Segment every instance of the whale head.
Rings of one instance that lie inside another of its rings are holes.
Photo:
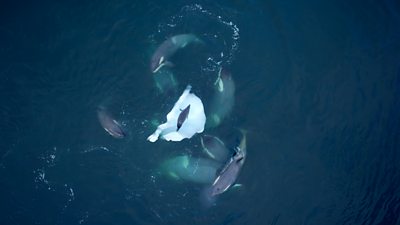
[[[150,68],[152,72],[153,73],[154,73],[158,72],[161,68],[165,66],[172,67],[175,65],[169,61],[166,60],[164,56],[162,56],[158,58],[157,57],[153,57],[151,61]]]
[[[165,57],[163,56],[156,57],[158,56],[156,55],[154,55],[151,60],[150,67],[151,71],[154,73],[156,73],[163,65],[165,61]]]

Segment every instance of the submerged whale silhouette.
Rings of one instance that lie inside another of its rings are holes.
[[[186,47],[188,44],[195,43],[203,43],[203,41],[198,38],[193,34],[180,34],[172,37],[164,41],[156,50],[152,56],[150,65],[150,69],[152,73],[156,73],[159,70],[164,66],[173,66],[173,65],[169,60],[172,55],[177,51],[182,48]]]

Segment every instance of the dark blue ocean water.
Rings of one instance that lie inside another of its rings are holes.
[[[2,2],[0,9],[0,160],[0,224],[280,224],[400,224],[400,3],[394,0],[370,1],[269,1],[247,0],[224,1],[115,1],[22,1]],[[174,71],[178,81],[178,95],[189,82],[204,102],[208,101],[210,90],[205,86],[212,83],[219,63],[229,68],[236,85],[234,109],[220,126],[204,132],[230,137],[236,128],[247,129],[247,160],[237,180],[243,187],[223,193],[212,208],[204,208],[198,199],[202,185],[168,179],[158,173],[159,164],[168,157],[184,153],[199,154],[199,136],[177,143],[162,141],[151,143],[145,140],[154,130],[153,119],[162,120],[176,100],[176,93],[160,94],[149,70],[149,59],[156,46],[168,37],[181,33],[194,33],[208,40],[206,50],[189,50],[177,56]],[[96,107],[104,104],[123,125],[128,135],[123,139],[114,139],[104,131],[97,120]]]

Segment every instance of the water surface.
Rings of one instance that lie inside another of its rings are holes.
[[[140,2],[120,0],[116,1],[42,1],[33,3],[11,2],[2,4],[0,16],[0,56],[1,142],[0,181],[1,217],[4,224],[399,224],[400,206],[399,138],[400,134],[400,4],[395,1],[334,1],[327,3],[316,1],[194,1],[153,1]],[[198,198],[202,185],[167,179],[158,172],[159,166],[165,159],[181,154],[201,155],[199,136],[177,143],[160,142],[150,143],[145,140],[154,130],[153,119],[162,120],[186,85],[192,84],[197,95],[207,102],[212,98],[210,90],[220,64],[230,69],[236,86],[235,103],[233,110],[220,126],[207,132],[232,141],[236,127],[248,130],[247,158],[237,182],[243,184],[241,189],[229,191],[220,196],[214,207],[203,209]],[[177,93],[160,94],[149,71],[149,62],[152,52],[163,40],[177,33],[195,33],[207,41],[206,49],[191,48],[178,54],[173,71],[178,80]],[[96,109],[100,105],[106,106],[128,131],[125,140],[114,139],[104,131],[97,120]]]

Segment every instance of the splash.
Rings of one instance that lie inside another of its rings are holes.
[[[240,33],[238,27],[229,16],[222,16],[223,12],[216,12],[205,8],[199,4],[183,6],[180,11],[165,22],[158,25],[157,33],[150,36],[155,39],[153,42],[160,43],[167,38],[180,33],[192,33],[196,35],[207,44],[207,49],[206,49],[208,56],[205,63],[202,67],[203,72],[214,72],[218,70],[220,66],[226,66],[232,63],[239,48],[240,38]]]
[[[64,202],[61,213],[64,213],[73,200],[75,200],[75,194],[73,189],[70,184],[64,183],[60,183],[57,178],[48,174],[54,175],[54,171],[57,171],[57,164],[60,158],[60,154],[62,154],[57,147],[53,147],[53,148],[47,151],[38,158],[42,161],[42,165],[38,168],[33,170],[34,177],[34,181],[36,184],[36,189],[38,190],[43,189],[49,191],[50,195],[52,196],[60,194],[64,197]],[[69,149],[66,150],[69,152]]]

